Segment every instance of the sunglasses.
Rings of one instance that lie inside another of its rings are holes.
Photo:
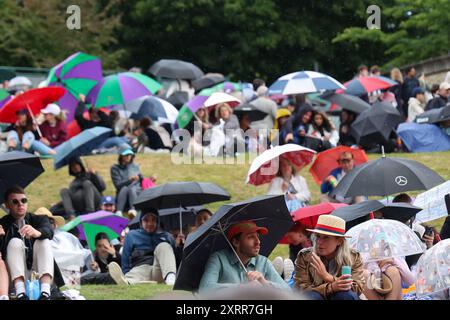
[[[28,200],[27,198],[23,198],[19,200],[17,199],[13,199],[11,200],[12,204],[17,205],[19,205],[19,203],[25,204],[29,201]]]
[[[340,159],[339,158],[338,163],[348,163],[352,161],[352,159]]]

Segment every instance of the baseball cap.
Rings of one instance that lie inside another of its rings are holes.
[[[133,150],[128,148],[124,150],[122,151],[121,151],[120,155],[124,156],[129,155],[134,155],[134,152],[132,151]]]
[[[108,204],[115,204],[115,198],[111,196],[103,196],[101,200],[101,204],[103,205]]]
[[[257,232],[262,235],[266,235],[268,233],[268,229],[264,227],[258,227],[254,221],[249,220],[247,221],[242,221],[235,224],[230,227],[227,232],[227,238],[230,240],[235,236],[240,233],[246,234],[254,232]]]
[[[425,93],[423,89],[421,87],[418,87],[414,88],[412,92],[412,96],[414,97],[418,94],[423,94]]]
[[[41,113],[46,114],[52,114],[56,116],[60,114],[61,112],[61,110],[59,106],[55,104],[51,103],[46,106],[47,107],[43,109],[42,108]]]

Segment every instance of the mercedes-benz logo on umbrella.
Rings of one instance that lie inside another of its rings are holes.
[[[395,177],[395,182],[400,186],[405,186],[408,182],[407,178],[403,176],[399,176]]]

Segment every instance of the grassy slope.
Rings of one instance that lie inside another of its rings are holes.
[[[170,155],[164,154],[138,155],[136,160],[145,176],[156,175],[158,185],[171,181],[202,181],[215,183],[226,189],[232,196],[233,202],[250,198],[259,195],[265,194],[268,185],[257,187],[245,184],[245,179],[249,166],[248,162],[244,164],[226,165],[215,164],[211,165],[178,165],[171,162]],[[54,172],[52,160],[43,160],[45,172],[26,189],[30,200],[30,209],[33,211],[42,205],[48,207],[59,200],[59,190],[69,184],[72,179],[68,174],[67,167]],[[140,285],[127,288],[120,288],[116,286],[83,286],[81,293],[88,299],[144,299],[160,293],[165,292],[170,289],[163,285]],[[438,172],[446,180],[450,179],[450,169],[447,159],[450,155],[450,151],[440,153],[405,154],[397,155],[389,155],[390,157],[399,156],[416,160],[421,162]],[[101,155],[97,156],[85,157],[84,160],[87,165],[97,170],[105,180],[107,188],[104,194],[115,194],[109,172],[110,166],[118,160],[116,155]],[[313,199],[316,204],[320,192],[306,168],[301,173],[307,180]],[[288,251],[286,246],[279,245],[270,256],[281,255],[287,257]],[[214,203],[207,207],[215,211],[222,203]],[[444,220],[432,222],[433,225],[440,226]],[[378,155],[370,155],[370,159],[378,158]]]

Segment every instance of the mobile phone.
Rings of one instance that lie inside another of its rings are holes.
[[[433,232],[433,228],[428,226],[425,226],[425,231],[424,235],[431,236],[432,236]]]

